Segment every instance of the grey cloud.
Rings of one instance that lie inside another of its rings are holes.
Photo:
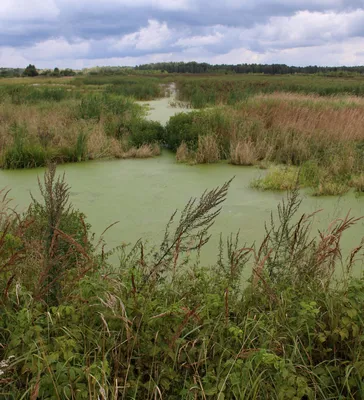
[[[206,0],[196,0],[187,8],[167,10],[153,5],[150,1],[140,2],[135,5],[131,2],[106,0],[102,1],[94,0],[71,2],[67,0],[55,1],[59,11],[57,18],[52,15],[52,22],[51,27],[45,18],[41,21],[29,21],[25,18],[21,21],[12,22],[11,26],[0,19],[3,33],[13,46],[22,45],[26,42],[42,40],[47,38],[61,36],[71,39],[75,37],[87,39],[99,39],[106,37],[131,33],[146,25],[149,19],[165,21],[170,25],[178,29],[188,26],[195,29],[200,27],[218,25],[249,28],[257,24],[266,22],[271,16],[289,16],[300,10],[319,11],[325,11],[329,10],[339,12],[364,7],[364,0],[349,0],[345,1],[333,0],[268,0],[242,1],[232,0],[211,2]],[[15,34],[11,32],[14,27],[20,32]],[[5,39],[1,39],[2,44]]]
[[[60,46],[59,57],[72,63],[90,63],[94,60],[133,60],[174,59],[209,61],[224,55],[238,58],[240,53],[237,49],[244,49],[254,60],[266,58],[278,62],[284,62],[290,57],[307,58],[307,64],[314,63],[309,59],[310,52],[305,50],[301,52],[289,51],[298,48],[304,49],[316,47],[312,57],[319,58],[320,52],[316,48],[334,43],[342,43],[356,37],[364,37],[364,0],[229,0],[212,2],[205,0],[180,0],[168,3],[161,0],[81,0],[41,0],[50,3],[48,19],[44,10],[41,20],[34,11],[31,16],[20,15],[15,19],[0,11],[0,24],[2,28],[0,39],[0,48],[11,48],[21,56],[32,57],[32,48],[39,43],[33,63],[39,58],[43,64],[51,64],[55,58],[54,51],[48,51],[49,46]],[[362,54],[357,52],[357,58]],[[242,59],[238,62],[249,61]]]

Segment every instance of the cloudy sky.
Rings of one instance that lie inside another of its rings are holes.
[[[40,68],[66,67],[81,68],[99,65],[134,65],[144,63],[166,61],[192,61],[216,63],[285,63],[289,65],[364,65],[364,0],[138,0],[0,0],[0,67],[23,67],[30,63]]]

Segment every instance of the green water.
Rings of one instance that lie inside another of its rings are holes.
[[[284,193],[261,192],[250,188],[249,184],[251,180],[260,176],[263,172],[255,168],[239,167],[226,164],[218,164],[191,166],[175,163],[174,155],[164,150],[161,157],[150,159],[96,161],[63,165],[58,168],[58,172],[65,172],[67,181],[71,188],[71,200],[74,206],[86,214],[96,235],[100,235],[107,226],[117,221],[120,222],[104,235],[109,248],[125,243],[132,243],[141,238],[157,245],[162,238],[165,226],[174,210],[183,208],[190,197],[200,196],[203,191],[220,185],[235,176],[222,211],[211,230],[212,238],[202,255],[202,262],[213,263],[216,259],[220,232],[225,236],[239,230],[242,243],[260,242],[264,235],[264,222],[269,220],[271,211],[275,210]],[[303,200],[300,212],[311,213],[319,209],[323,209],[314,219],[314,231],[325,229],[335,218],[344,217],[350,209],[353,216],[364,216],[364,197],[358,198],[351,194],[341,197],[314,198],[302,192]],[[11,195],[19,212],[24,210],[30,202],[30,190],[34,195],[38,195],[37,176],[42,176],[44,169],[0,171],[0,187],[12,188]],[[182,110],[168,107],[169,99],[162,99],[150,102],[150,118],[165,123],[169,117]],[[358,244],[364,234],[364,219],[343,236],[343,246],[345,253]],[[358,262],[356,268],[358,274],[361,270],[364,263]]]
[[[131,243],[142,237],[152,243],[158,243],[162,238],[165,226],[171,214],[176,208],[181,209],[191,196],[198,196],[207,188],[212,188],[225,182],[235,176],[222,211],[211,231],[212,237],[210,244],[206,247],[201,260],[211,264],[216,258],[220,231],[225,235],[240,230],[242,242],[260,241],[264,234],[264,224],[284,194],[268,192],[262,192],[249,188],[249,182],[263,173],[256,168],[236,167],[226,164],[191,166],[174,163],[174,155],[165,151],[161,157],[145,159],[97,161],[59,166],[59,172],[66,172],[67,181],[71,187],[71,200],[74,205],[86,214],[94,232],[99,235],[109,225],[116,221],[121,221],[104,236],[110,248],[124,242]],[[351,209],[354,216],[364,215],[364,199],[350,194],[341,198],[336,197],[316,198],[303,194],[302,212],[310,213],[318,209],[324,208],[314,219],[314,229],[324,229],[335,218],[343,216]],[[0,186],[12,188],[11,196],[20,212],[30,203],[30,192],[37,194],[37,176],[43,174],[43,169],[29,170],[0,171]],[[344,236],[344,246],[346,250],[356,245],[364,233],[364,225],[362,220]],[[363,267],[358,264],[358,271]]]

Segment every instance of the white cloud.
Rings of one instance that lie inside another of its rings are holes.
[[[137,32],[123,36],[120,40],[115,41],[112,47],[116,50],[124,49],[129,47],[133,47],[139,50],[148,50],[157,49],[163,46],[163,45],[168,39],[171,33],[166,23],[161,23],[155,20],[149,20],[147,27],[142,28]]]
[[[223,40],[223,36],[224,35],[219,32],[216,33],[212,35],[198,36],[194,36],[182,38],[178,39],[176,43],[175,42],[175,46],[186,47],[196,47],[210,45],[219,43]]]

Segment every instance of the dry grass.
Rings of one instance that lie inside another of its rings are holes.
[[[247,166],[256,164],[258,160],[257,150],[255,144],[250,140],[245,141],[240,141],[231,143],[230,150],[230,160],[231,164],[238,165],[243,165]]]
[[[127,150],[123,150],[121,144],[120,147],[115,149],[117,152],[114,153],[114,156],[118,158],[128,159],[129,158],[149,158],[154,157],[160,155],[161,151],[160,146],[157,144],[144,144],[138,148],[136,147],[132,147]]]
[[[196,163],[212,163],[220,161],[220,151],[218,142],[214,135],[207,135],[205,136],[199,136],[198,141],[198,147],[196,153]]]
[[[106,157],[109,157],[113,155],[112,149],[115,145],[114,141],[117,142],[119,141],[113,138],[109,138],[105,135],[104,130],[99,123],[95,128],[90,135],[88,139],[88,159],[98,159]]]
[[[348,96],[344,95],[336,96],[330,96],[324,97],[317,94],[302,94],[291,92],[275,92],[270,94],[259,94],[253,97],[255,98],[253,99],[267,101],[271,100],[275,101],[276,100],[292,102],[298,102],[302,103],[311,104],[311,106],[318,105],[324,107],[338,107],[353,106],[364,107],[364,98],[357,96]]]
[[[282,93],[274,96],[261,96],[251,99],[239,112],[251,117],[255,117],[262,121],[266,128],[274,128],[285,131],[290,130],[295,130],[307,135],[309,137],[314,134],[326,139],[345,140],[360,140],[364,138],[364,99],[354,98],[351,97],[342,99],[338,98],[330,99],[324,98],[317,98],[314,96],[303,96]],[[355,107],[350,106],[352,103]]]
[[[316,196],[332,196],[343,195],[348,192],[349,188],[349,186],[343,183],[339,182],[325,181],[327,182],[323,181],[319,183],[318,187],[314,189],[313,195]]]
[[[182,142],[180,146],[178,148],[176,154],[176,158],[177,162],[183,162],[181,163],[188,162],[191,158],[191,154],[185,142]]]
[[[355,191],[360,192],[364,192],[364,175],[362,172],[362,174],[354,176],[351,178],[350,185]]]
[[[88,121],[80,120],[75,117],[75,108],[77,104],[75,101],[67,101],[67,103],[59,103],[48,105],[46,104],[41,107],[29,105],[19,105],[15,106],[7,103],[0,104],[0,138],[10,144],[12,140],[11,127],[15,125],[26,127],[26,134],[29,141],[38,142],[44,140],[47,146],[62,147],[72,146],[76,141],[77,136],[80,131],[92,132],[95,127],[95,123]]]
[[[85,133],[87,137],[87,150],[86,159],[98,159],[107,157],[126,158],[142,158],[153,157],[160,154],[160,145],[144,145],[139,148],[130,148],[128,135],[123,135],[120,140],[108,134],[105,128],[106,119],[104,116],[98,121],[94,119],[81,119],[77,114],[79,100],[68,99],[67,101],[56,103],[31,105],[27,104],[21,105],[15,105],[8,103],[0,103],[0,158],[4,156],[6,150],[12,147],[14,140],[14,134],[19,135],[20,131],[25,142],[43,148],[52,149],[56,152],[65,149],[74,149],[77,144],[77,139],[80,133]]]

